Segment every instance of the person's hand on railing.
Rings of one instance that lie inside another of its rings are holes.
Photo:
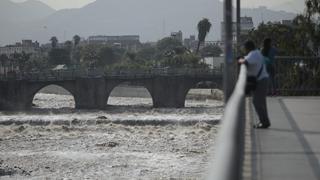
[[[244,57],[237,57],[237,60],[239,64],[246,64],[246,59],[245,61]]]

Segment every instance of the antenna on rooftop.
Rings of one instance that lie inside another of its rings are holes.
[[[165,19],[163,19],[162,30],[162,36],[164,37],[166,34],[166,23]]]
[[[264,23],[264,16],[262,11],[261,14],[261,22]]]

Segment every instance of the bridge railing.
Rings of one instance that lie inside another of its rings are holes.
[[[141,78],[159,76],[189,76],[198,77],[218,75],[222,75],[221,69],[206,69],[184,68],[152,68],[154,69],[138,70],[133,69],[129,70],[117,70],[103,71],[98,69],[92,70],[64,70],[54,71],[50,70],[38,72],[12,72],[5,75],[0,75],[0,79],[3,80],[11,79],[18,80],[44,81],[46,81],[70,80],[81,77],[110,77],[115,78],[113,77],[136,78]]]
[[[320,95],[320,57],[285,57],[276,57],[275,62],[275,76],[274,83],[275,89],[279,95],[295,95],[293,96],[302,95]]]
[[[187,68],[151,68],[153,69],[139,70],[132,69],[130,70],[114,70],[106,72],[105,71],[105,76],[109,77],[118,76],[179,76],[179,75],[183,76],[187,75],[188,76],[204,76],[209,75],[207,76],[214,75],[221,75],[222,73],[221,69],[215,69]]]
[[[247,72],[247,68],[245,65],[241,65],[239,77],[236,86],[232,95],[226,105],[224,115],[222,121],[221,128],[218,137],[217,145],[215,146],[214,155],[208,174],[207,179],[210,180],[214,179],[219,180],[232,180],[241,179],[242,173],[242,162],[244,147],[245,118],[245,91]]]

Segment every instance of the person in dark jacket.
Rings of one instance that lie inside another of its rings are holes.
[[[270,85],[269,86],[269,92],[271,95],[275,95],[276,94],[275,89],[275,57],[277,53],[277,50],[272,46],[272,42],[271,38],[266,38],[264,41],[263,46],[261,52],[264,57],[264,59],[268,74],[269,74]]]

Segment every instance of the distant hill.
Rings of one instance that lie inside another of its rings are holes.
[[[9,0],[1,0],[0,3],[0,21],[3,22],[9,22],[13,23],[24,22],[30,22],[42,19],[54,13],[56,11],[45,4],[39,1],[33,0],[29,0],[22,3],[16,3],[12,2]]]
[[[294,2],[289,0],[285,1],[282,2],[283,1],[281,0],[281,2],[279,5],[272,7],[274,9],[280,10],[287,9],[285,10],[289,12],[293,12],[297,13],[300,12],[301,14],[305,8],[305,1],[303,0],[295,0]]]
[[[262,21],[266,22],[271,21],[271,22],[275,21],[288,20],[292,19],[297,15],[294,13],[290,13],[283,11],[274,11],[270,10],[265,7],[258,7],[260,8],[248,9],[243,9],[242,12],[242,16],[248,16],[253,17],[253,19],[255,26],[259,25]]]
[[[40,38],[29,29],[27,25],[45,18],[55,12],[55,10],[44,4],[39,1],[33,0],[29,0],[25,2],[21,3],[14,3],[9,0],[0,0],[0,22],[1,26],[0,31],[0,45],[4,45],[6,44],[13,43],[22,39],[27,38],[37,39]]]
[[[48,42],[51,36],[55,35],[62,41],[66,39],[71,39],[74,34],[78,34],[85,37],[98,34],[105,35],[118,35],[135,34],[140,35],[142,41],[154,41],[159,39],[173,31],[183,30],[184,37],[197,33],[196,26],[199,20],[205,17],[209,18],[213,25],[213,28],[208,39],[220,39],[220,23],[223,19],[223,6],[220,1],[204,0],[110,0],[98,0],[82,8],[62,10],[56,12],[49,10],[50,13],[44,14],[37,19],[30,17],[26,13],[24,18],[30,21],[18,23],[14,23],[10,19],[6,26],[8,27],[0,29],[0,43],[3,44],[21,40],[23,38],[30,38],[44,42]],[[293,13],[289,13],[282,11],[274,11],[264,8],[259,8],[255,9],[243,9],[242,15],[252,16],[256,25],[263,19],[265,21],[278,21],[284,19],[291,19],[296,15]],[[7,2],[7,6],[11,8],[22,8],[17,6],[23,4],[8,3],[8,0],[0,0],[0,7],[3,8],[3,2]],[[33,6],[35,12],[40,12],[39,7]],[[12,14],[10,10],[1,15],[6,17],[6,14]],[[36,1],[28,1],[28,6],[33,2],[40,3]],[[0,19],[1,23],[6,20]],[[27,5],[23,6],[27,9]]]

